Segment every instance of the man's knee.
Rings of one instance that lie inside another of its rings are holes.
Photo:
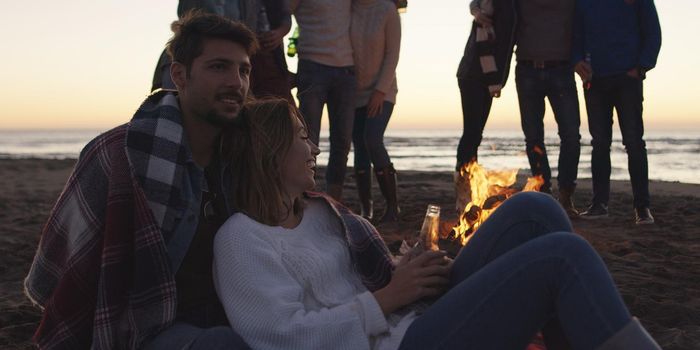
[[[646,145],[645,141],[641,138],[631,138],[623,140],[623,143],[627,151],[627,152],[634,151],[639,151],[644,150],[646,149]]]
[[[593,138],[591,142],[591,146],[596,150],[607,150],[609,151],[611,146],[612,140],[608,138]]]

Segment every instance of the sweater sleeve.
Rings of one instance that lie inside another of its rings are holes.
[[[304,305],[305,289],[291,274],[285,265],[282,257],[273,245],[245,226],[238,223],[234,225],[225,225],[216,236],[214,247],[214,275],[216,289],[231,325],[253,349],[369,349],[369,336],[380,334],[388,330],[388,325],[378,304],[370,292],[362,293],[349,302],[331,307],[308,311]]]
[[[379,77],[375,89],[384,93],[388,93],[392,86],[396,76],[396,70],[399,60],[401,36],[401,25],[399,15],[392,4],[388,12],[388,16],[385,27],[385,51],[381,69],[380,68]]]
[[[638,63],[639,67],[649,70],[655,67],[661,44],[661,30],[658,15],[653,0],[643,0],[639,7],[639,11],[641,42],[641,48],[639,61]]]

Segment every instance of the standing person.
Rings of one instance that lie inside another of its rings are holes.
[[[252,72],[250,89],[255,97],[261,98],[270,97],[277,97],[284,98],[293,103],[289,73],[285,57],[283,45],[283,38],[291,30],[291,15],[289,5],[289,0],[257,0],[258,10],[257,37],[260,44],[260,49],[251,59],[251,63],[254,68]]]
[[[573,194],[575,190],[580,152],[580,122],[579,105],[573,66],[571,62],[573,21],[576,0],[520,0],[517,30],[516,79],[522,129],[525,135],[526,151],[533,176],[541,176],[544,181],[540,191],[551,194],[551,172],[544,140],[544,127],[545,97],[549,100],[558,128],[560,143],[557,180],[559,193],[559,200],[569,216],[575,217],[579,214],[573,203]]]
[[[457,159],[454,178],[456,197],[456,211],[461,214],[470,199],[468,178],[469,174],[464,172],[465,165],[478,159],[477,152],[482,139],[484,128],[491,109],[493,97],[498,97],[507,80],[515,39],[515,30],[517,23],[516,0],[503,0],[487,1],[486,11],[482,9],[481,0],[471,0],[470,10],[474,18],[470,35],[465,47],[464,54],[459,64],[457,75],[463,115],[463,131],[457,150]]]
[[[255,349],[381,349],[524,349],[538,330],[542,328],[547,348],[555,349],[547,339],[562,339],[580,349],[660,349],[637,320],[631,317],[602,260],[585,240],[572,232],[571,224],[563,210],[550,196],[539,193],[520,193],[505,201],[477,231],[474,237],[451,265],[440,250],[408,254],[394,267],[384,242],[370,223],[323,196],[305,192],[314,187],[315,160],[320,150],[309,139],[304,123],[297,110],[284,100],[258,102],[247,105],[238,125],[224,136],[223,151],[233,164],[240,164],[241,174],[235,179],[237,191],[232,198],[240,210],[221,227],[215,238],[214,266],[216,289],[232,326]],[[412,303],[426,297],[438,297],[434,303],[418,313]]]
[[[291,19],[288,0],[179,0],[177,12],[179,18],[191,10],[198,10],[222,16],[232,20],[241,22],[256,32],[261,48],[251,59],[251,64],[257,68],[251,73],[250,89],[254,96],[259,97],[273,96],[287,99],[293,101],[291,94],[291,85],[289,79],[289,74],[282,46],[283,38],[289,31],[291,27]],[[170,77],[170,58],[164,50],[159,60],[154,75],[151,91],[161,88],[168,89],[176,89]]]
[[[291,9],[300,29],[297,47],[299,57],[297,73],[297,94],[300,109],[309,127],[309,137],[318,146],[323,108],[327,106],[329,120],[330,142],[329,158],[325,176],[327,193],[336,200],[341,200],[349,150],[351,145],[357,84],[354,69],[353,52],[350,38],[351,0],[291,0]]]
[[[653,0],[626,0],[604,1],[578,0],[577,7],[573,57],[577,72],[588,87],[584,93],[587,108],[589,128],[592,138],[592,153],[591,160],[593,187],[592,205],[580,216],[593,219],[608,216],[611,165],[610,150],[612,139],[613,109],[617,111],[618,121],[628,158],[628,166],[634,198],[633,204],[636,224],[654,224],[654,219],[650,211],[650,197],[648,185],[648,165],[643,122],[643,81],[648,71],[655,67],[661,44],[661,31],[658,16]]]
[[[39,348],[150,349],[249,349],[230,327],[215,293],[212,278],[213,236],[232,210],[225,196],[232,170],[217,152],[220,131],[236,119],[247,96],[251,69],[249,58],[257,48],[256,36],[243,25],[216,15],[191,12],[172,25],[174,35],[168,43],[167,52],[172,58],[171,75],[178,93],[161,92],[148,97],[130,121],[97,137],[85,147],[43,230],[37,252],[25,282],[26,294],[43,309],[43,315],[34,339]]]
[[[354,160],[355,175],[361,208],[361,215],[370,220],[373,215],[373,203],[371,195],[372,164],[374,167],[377,181],[386,203],[386,209],[379,222],[396,222],[399,218],[396,173],[383,141],[383,137],[395,104],[397,92],[396,68],[398,63],[401,37],[401,22],[395,4],[386,0],[354,0],[352,7],[351,38],[357,81],[357,93],[355,103],[355,117],[353,130]]]

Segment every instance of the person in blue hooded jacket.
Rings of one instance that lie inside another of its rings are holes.
[[[613,109],[616,110],[624,144],[628,157],[628,164],[634,199],[635,220],[637,224],[654,224],[654,219],[650,211],[650,198],[648,184],[648,165],[643,122],[643,81],[648,71],[655,67],[661,44],[661,30],[657,12],[653,0],[578,0],[576,6],[573,55],[576,71],[584,82],[584,93],[588,116],[589,129],[592,139],[592,163],[593,197],[591,205],[580,217],[592,219],[608,216],[611,165],[610,150],[612,139]]]

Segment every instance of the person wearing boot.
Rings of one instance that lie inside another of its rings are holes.
[[[371,193],[371,168],[374,164],[375,175],[386,204],[386,209],[379,222],[397,222],[399,217],[399,208],[397,198],[396,172],[393,166],[383,141],[383,136],[393,111],[398,89],[395,71],[398,63],[401,34],[400,20],[395,4],[386,0],[354,0],[352,7],[351,27],[350,32],[356,72],[357,85],[355,117],[353,131],[354,162],[355,174],[359,198],[361,215],[367,219],[373,219],[373,203]]]
[[[319,144],[322,116],[325,105],[328,112],[329,140],[330,147],[325,177],[326,188],[325,192],[338,201],[342,201],[343,186],[347,169],[347,162],[352,140],[356,88],[357,84],[353,59],[353,49],[350,39],[350,29],[352,0],[290,0],[290,7],[299,29],[297,47],[299,58],[296,78],[299,107],[309,127],[309,137],[315,144]]]
[[[463,166],[477,160],[477,152],[490,111],[494,97],[499,97],[501,90],[507,81],[514,44],[517,12],[516,0],[502,0],[494,1],[472,0],[469,6],[474,19],[469,37],[465,47],[463,56],[458,67],[457,76],[460,93],[463,118],[463,132],[457,148],[457,159],[454,177],[456,200],[455,209],[460,214],[470,200],[468,175]]]
[[[556,120],[560,142],[557,182],[559,191],[559,201],[570,217],[578,217],[578,212],[574,206],[572,198],[576,186],[577,174],[580,152],[580,112],[574,70],[571,61],[572,36],[575,5],[575,0],[520,0],[516,34],[516,83],[521,119],[521,125],[526,141],[526,151],[533,176],[540,176],[545,180],[540,192],[552,193],[551,171],[544,141],[545,132],[544,127],[545,99],[548,99]]]

